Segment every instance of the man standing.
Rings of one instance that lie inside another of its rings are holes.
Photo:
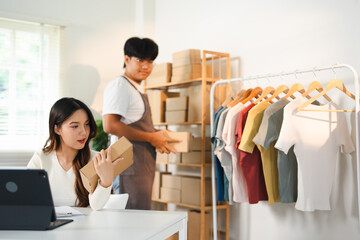
[[[114,180],[114,191],[119,190],[120,193],[129,193],[129,198],[126,209],[151,209],[151,196],[155,170],[155,148],[161,153],[175,152],[169,143],[175,141],[164,136],[163,131],[158,131],[154,129],[151,117],[151,113],[148,99],[141,84],[150,74],[153,68],[153,62],[158,54],[158,46],[153,40],[146,38],[140,38],[134,37],[127,40],[124,46],[124,65],[125,73],[107,84],[104,94],[103,119],[104,132],[111,134],[111,143],[115,142],[119,137],[124,136],[130,140],[133,145],[134,160],[134,164],[127,169]]]

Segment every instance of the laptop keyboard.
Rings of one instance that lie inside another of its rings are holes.
[[[56,221],[50,222],[50,225],[45,229],[49,230],[53,229],[68,223],[74,221],[71,219],[57,219]]]

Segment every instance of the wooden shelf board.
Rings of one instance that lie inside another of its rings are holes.
[[[187,80],[179,82],[172,82],[164,84],[154,85],[146,86],[145,89],[148,90],[166,89],[169,88],[181,88],[188,87],[194,85],[200,85],[202,82],[203,78],[197,78],[195,79]],[[216,79],[207,77],[205,80],[207,84],[211,84],[220,79]]]

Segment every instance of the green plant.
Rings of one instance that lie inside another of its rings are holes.
[[[106,149],[108,146],[108,135],[103,129],[103,124],[102,120],[96,120],[96,124],[98,129],[97,135],[92,140],[92,149],[98,151],[99,151],[102,149]]]

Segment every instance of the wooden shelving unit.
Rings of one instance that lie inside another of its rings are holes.
[[[207,93],[207,87],[217,81],[224,78],[229,79],[230,77],[230,54],[204,50],[202,52],[202,77],[196,79],[186,80],[179,82],[172,82],[160,85],[155,85],[147,86],[145,80],[145,90],[164,90],[184,88],[192,86],[201,85],[202,87],[202,117],[201,121],[195,122],[164,123],[155,123],[154,126],[163,126],[167,127],[171,125],[197,125],[201,130],[202,141],[201,146],[202,151],[200,164],[169,163],[156,163],[159,164],[165,164],[166,171],[168,170],[167,165],[175,165],[187,167],[196,167],[200,169],[201,189],[201,203],[199,206],[180,203],[178,202],[165,201],[160,199],[153,199],[154,202],[163,203],[164,205],[164,209],[167,210],[167,204],[170,203],[179,206],[197,210],[199,210],[201,222],[200,227],[201,228],[200,235],[200,239],[205,239],[205,231],[210,231],[210,229],[205,229],[205,212],[208,211],[225,211],[226,222],[225,231],[218,231],[218,240],[222,235],[227,240],[229,239],[229,207],[228,202],[218,202],[217,205],[216,210],[213,209],[212,205],[205,205],[205,169],[211,167],[211,163],[206,163],[205,154],[205,148],[206,128],[210,123],[210,119],[207,119],[207,113],[211,110],[206,108],[206,101],[211,97]],[[207,76],[207,66],[212,65],[211,76]]]

